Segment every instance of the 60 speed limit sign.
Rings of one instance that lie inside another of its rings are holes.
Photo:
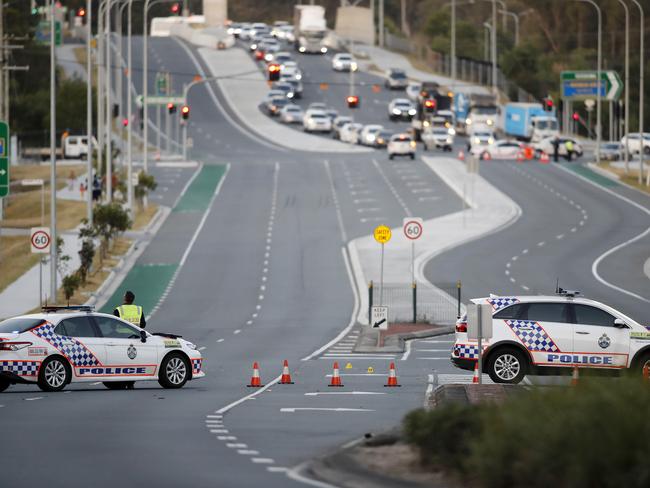
[[[405,218],[403,222],[403,230],[405,237],[411,240],[415,240],[419,239],[422,235],[423,231],[423,220],[420,218]]]
[[[31,251],[33,253],[49,253],[50,249],[51,241],[51,236],[49,227],[38,227],[36,228],[32,228],[30,233]]]

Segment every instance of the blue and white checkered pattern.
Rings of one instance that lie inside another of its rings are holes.
[[[36,376],[38,372],[39,366],[39,362],[33,361],[0,361],[0,371],[6,372],[10,372],[20,376]]]
[[[458,344],[453,347],[454,349],[455,355],[460,358],[469,359],[478,359],[478,345]]]
[[[201,372],[202,363],[202,359],[192,359],[193,374],[197,374]]]
[[[505,307],[519,302],[518,298],[512,297],[494,297],[496,298],[491,298],[486,301],[492,305],[494,311],[497,311]]]
[[[553,352],[557,352],[560,350],[553,341],[539,324],[533,321],[517,320],[507,320],[506,324],[510,326],[513,331],[529,351]]]
[[[54,326],[48,323],[31,331],[35,334],[48,342],[68,358],[75,367],[86,366],[97,366],[102,364],[97,359],[85,346],[75,339],[71,337],[63,337],[54,333]]]

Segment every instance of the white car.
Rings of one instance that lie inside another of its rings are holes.
[[[428,127],[422,132],[421,137],[423,143],[426,150],[437,148],[447,151],[451,151],[454,141],[454,136],[445,126],[441,126],[437,127]]]
[[[566,143],[569,139],[573,144],[573,149],[575,157],[581,157],[583,154],[583,149],[581,144],[575,139],[562,136],[558,138],[558,155],[563,157],[567,155]],[[549,157],[553,157],[554,151],[554,142],[555,136],[553,136],[544,138],[535,144],[533,145],[538,156],[544,151]]]
[[[357,64],[351,54],[345,53],[337,53],[332,60],[332,68],[336,71],[357,71]]]
[[[332,120],[324,111],[312,109],[306,112],[303,118],[303,126],[305,132],[330,132],[332,128]]]
[[[410,135],[403,133],[398,134],[394,134],[390,139],[387,146],[388,155],[391,160],[396,156],[408,156],[413,160],[415,157],[416,147],[416,143]]]
[[[418,113],[413,103],[409,100],[405,98],[398,98],[392,100],[388,105],[388,115],[390,120],[410,120]]]
[[[384,128],[382,125],[372,124],[364,126],[359,136],[359,144],[363,145],[372,146],[376,145],[376,137],[379,132]]]
[[[406,90],[406,94],[409,99],[413,102],[417,102],[420,96],[420,92],[422,88],[422,84],[418,82],[412,82],[407,85]]]
[[[385,81],[386,88],[393,89],[406,89],[409,83],[408,78],[404,70],[400,69],[392,68],[388,70]]]
[[[132,387],[134,381],[158,381],[163,388],[180,388],[188,381],[206,376],[202,369],[202,356],[194,344],[172,334],[153,334],[111,315],[94,312],[91,307],[44,307],[42,313],[19,316],[0,322],[0,391],[4,391],[12,384],[22,383],[35,384],[44,391],[60,391],[70,383],[101,381],[108,389],[122,389]]]
[[[304,113],[301,107],[297,105],[293,104],[289,104],[282,108],[279,113],[280,117],[280,121],[286,123],[301,123],[304,117]]]
[[[516,159],[518,155],[522,152],[523,146],[520,142],[508,140],[498,140],[486,147],[481,154],[485,158],[486,153],[490,159]]]
[[[338,139],[340,136],[340,132],[341,128],[345,125],[353,122],[353,118],[349,116],[337,116],[333,121],[333,125],[332,130],[333,134],[333,138]]]
[[[275,57],[274,62],[280,65],[281,71],[282,73],[286,67],[286,63],[291,62],[292,62],[292,59],[291,54],[285,51],[280,51],[276,53],[275,52]]]
[[[650,133],[646,132],[643,133],[643,142],[641,145],[641,140],[640,133],[631,133],[623,136],[620,141],[624,148],[628,140],[628,148],[631,153],[639,153],[642,145],[643,149],[645,155],[650,155]]]
[[[263,102],[267,104],[272,100],[279,98],[283,98],[286,97],[286,93],[282,90],[277,89],[272,89],[268,91]]]
[[[327,106],[325,103],[321,102],[313,102],[308,105],[308,110],[318,110],[323,111],[327,110]]]
[[[347,123],[340,128],[339,134],[339,138],[342,142],[346,142],[352,144],[358,144],[359,142],[360,133],[364,127],[363,124],[357,123]]]
[[[469,134],[467,143],[468,145],[468,151],[472,154],[476,156],[480,155],[491,145],[495,142],[496,138],[494,132],[490,130],[481,130],[474,130]]]
[[[640,374],[644,366],[650,365],[650,330],[617,310],[599,302],[580,297],[578,292],[565,291],[560,288],[555,296],[492,296],[470,300],[477,304],[489,304],[492,309],[492,338],[483,340],[483,372],[487,372],[493,381],[499,383],[520,383],[527,374],[552,373],[561,374],[562,370],[573,367],[607,370],[617,370],[631,369]],[[466,314],[456,324],[455,342],[452,348],[451,363],[462,369],[473,370],[479,353],[477,341],[468,339]]]

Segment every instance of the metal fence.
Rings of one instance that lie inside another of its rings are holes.
[[[437,283],[433,285],[421,283],[384,283],[383,290],[379,283],[370,282],[368,289],[369,299],[369,310],[374,305],[381,305],[389,307],[389,322],[395,323],[399,322],[428,323],[440,325],[453,325],[458,317],[461,307],[461,283]]]

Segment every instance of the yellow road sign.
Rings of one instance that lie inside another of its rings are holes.
[[[374,237],[377,242],[384,244],[391,239],[391,230],[389,227],[383,225],[377,226],[374,231]]]

